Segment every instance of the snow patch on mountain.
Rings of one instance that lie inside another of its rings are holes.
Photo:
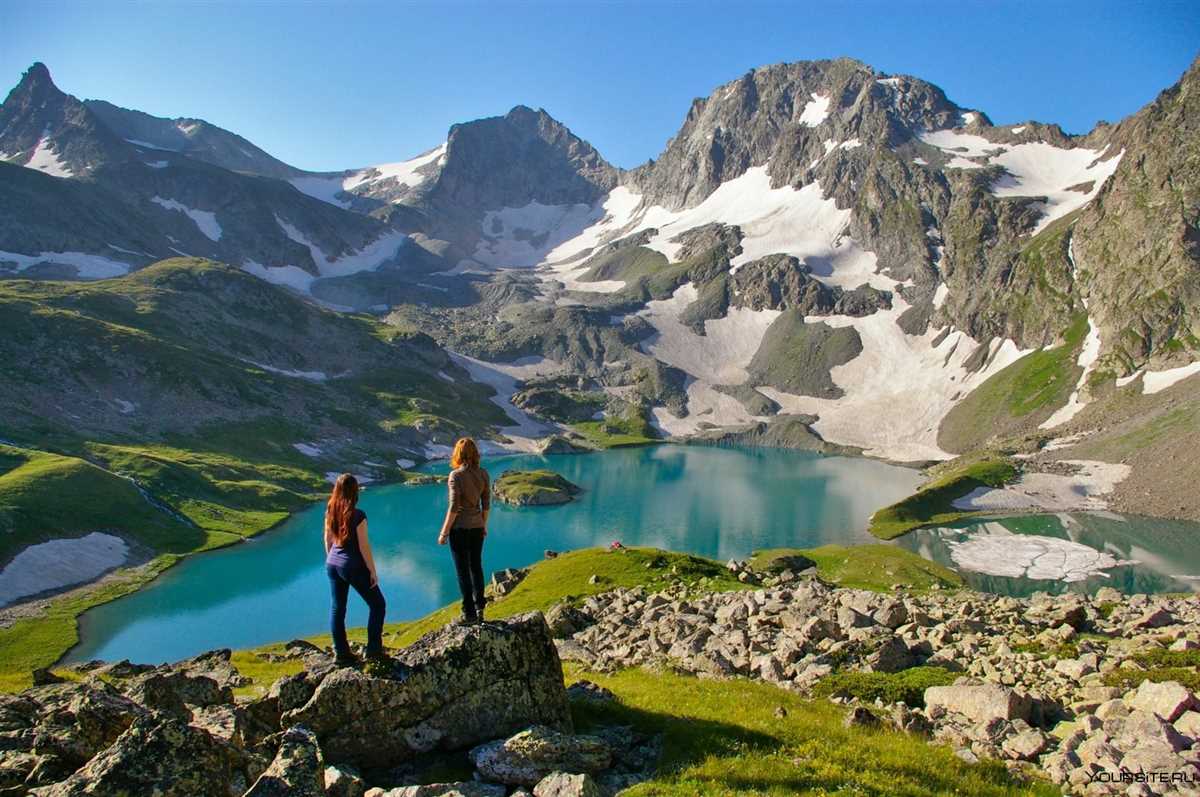
[[[815,127],[821,124],[829,115],[830,96],[820,96],[815,92],[810,95],[811,99],[805,106],[798,120],[799,124],[804,126]]]
[[[618,186],[611,191],[599,208],[599,220],[572,238],[563,242],[547,253],[545,261],[553,266],[569,269],[569,265],[564,264],[588,253],[602,244],[619,237],[633,221],[636,211],[642,203],[642,196],[635,193],[625,186]]]
[[[251,360],[244,360],[248,363],[263,370],[280,375],[304,380],[319,383],[327,381],[329,377],[326,373],[319,371],[301,371],[276,367],[255,361]]]
[[[1184,366],[1160,371],[1149,371],[1141,372],[1143,394],[1152,394],[1160,392],[1185,379],[1200,372],[1200,360]],[[1139,374],[1126,378],[1126,383]],[[1117,384],[1122,384],[1120,379]]]
[[[812,319],[835,327],[852,326],[862,339],[863,351],[854,360],[830,370],[832,381],[845,392],[842,398],[828,399],[792,395],[764,386],[760,391],[780,404],[785,412],[820,416],[813,428],[829,442],[862,447],[870,454],[902,461],[938,460],[952,457],[937,445],[938,427],[955,402],[996,373],[1030,352],[1019,350],[1011,339],[991,342],[985,367],[971,374],[962,366],[979,344],[962,330],[953,330],[934,347],[933,343],[942,330],[931,329],[919,337],[906,334],[896,322],[909,306],[899,294],[893,296],[893,307],[862,318],[839,316]]]
[[[428,177],[417,170],[441,159],[446,151],[447,144],[443,143],[437,147],[412,159],[406,161],[376,165],[357,172],[344,179],[342,186],[344,191],[351,191],[366,184],[393,179],[399,184],[412,188],[419,187]]]
[[[996,180],[989,189],[998,197],[1045,197],[1041,204],[1043,213],[1032,233],[1036,234],[1058,219],[1090,202],[1116,170],[1124,151],[1104,159],[1105,150],[1094,150],[1083,148],[1061,148],[1041,141],[1010,145],[998,144],[978,135],[952,129],[926,132],[919,135],[921,141],[954,156],[946,167],[972,169],[988,166],[1001,166],[1008,172]]]
[[[195,223],[200,232],[213,241],[219,241],[222,236],[222,229],[217,220],[214,212],[198,210],[187,206],[173,199],[166,199],[156,195],[150,201],[166,209],[184,213]]]
[[[995,196],[1044,196],[1043,215],[1031,234],[1037,234],[1055,220],[1087,204],[1116,170],[1124,151],[1105,160],[1100,160],[1103,151],[1080,148],[1062,149],[1039,141],[1017,145],[1003,153],[990,159],[989,164],[1003,166],[1008,173],[995,181],[990,189]],[[1079,189],[1091,182],[1086,191]]]
[[[482,222],[482,236],[472,257],[476,262],[492,267],[528,268],[544,263],[549,254],[561,245],[578,237],[585,231],[603,220],[605,212],[602,206],[592,206],[585,204],[561,205],[545,205],[534,201],[520,208],[507,207],[487,212]]]
[[[561,364],[547,358],[539,357],[521,358],[511,363],[491,363],[453,352],[448,352],[453,360],[467,371],[473,381],[489,385],[497,392],[490,400],[504,411],[513,423],[500,430],[515,441],[516,447],[522,450],[535,450],[536,439],[552,431],[554,427],[537,420],[513,404],[511,400],[517,389],[517,383],[530,378],[558,373],[563,370]]]
[[[642,350],[665,363],[678,368],[697,378],[713,384],[735,385],[744,383],[749,376],[745,369],[757,351],[768,328],[781,313],[775,310],[754,311],[748,308],[730,308],[725,318],[705,321],[705,336],[700,336],[678,320],[684,309],[698,298],[699,293],[694,284],[689,282],[677,289],[669,299],[649,302],[638,314],[649,322],[657,332],[641,344]]]
[[[371,243],[359,250],[337,258],[328,256],[321,247],[309,240],[305,234],[295,226],[276,215],[275,220],[287,237],[309,249],[311,255],[321,277],[338,277],[373,270],[394,257],[401,247],[408,244],[409,239],[406,234],[396,231],[387,232]]]
[[[398,185],[413,189],[424,183],[429,178],[420,169],[443,158],[447,145],[444,143],[431,150],[406,161],[376,165],[335,175],[312,175],[293,178],[288,181],[298,190],[312,197],[345,209],[351,206],[350,200],[338,198],[339,194],[352,192],[375,183],[394,179]]]
[[[48,128],[39,140],[29,160],[23,165],[27,168],[34,169],[55,177],[64,178],[74,177],[74,173],[60,158],[53,146]]]
[[[32,266],[44,263],[51,264],[60,264],[70,266],[76,270],[78,278],[88,280],[104,279],[121,276],[129,272],[130,264],[99,255],[81,252],[43,252],[38,255],[28,255],[4,251],[0,251],[0,265],[9,262],[15,263],[17,272],[24,271]]]
[[[302,293],[308,293],[315,278],[312,274],[296,266],[290,265],[268,266],[253,260],[246,260],[242,266],[243,270],[270,283],[291,288]]]

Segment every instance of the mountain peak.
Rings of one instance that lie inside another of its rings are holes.
[[[32,64],[24,73],[21,79],[10,95],[17,96],[24,94],[53,96],[60,95],[60,91],[54,83],[48,68],[45,64],[39,61]]]

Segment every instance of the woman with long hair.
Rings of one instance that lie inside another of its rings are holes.
[[[452,470],[448,477],[449,505],[438,539],[438,544],[450,546],[462,598],[462,623],[473,624],[483,621],[485,598],[481,556],[490,508],[490,476],[481,466],[480,453],[473,438],[463,437],[456,442],[451,459]]]
[[[327,504],[324,526],[324,545],[326,553],[326,569],[330,581],[332,598],[331,629],[337,665],[349,666],[358,662],[349,649],[345,627],[348,593],[351,586],[369,606],[368,635],[366,651],[367,658],[380,658],[384,656],[382,633],[386,608],[386,601],[379,587],[376,567],[368,537],[367,515],[357,507],[360,486],[353,475],[344,472],[336,481]]]

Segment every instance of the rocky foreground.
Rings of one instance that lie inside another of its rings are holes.
[[[508,793],[552,797],[587,797],[613,792],[643,778],[658,758],[658,742],[624,726],[606,727],[591,735],[575,735],[561,665],[542,615],[534,613],[483,626],[444,628],[397,652],[396,659],[360,669],[333,666],[327,653],[306,642],[290,643],[286,657],[302,660],[305,671],[276,680],[265,697],[238,700],[231,690],[247,682],[231,664],[229,650],[212,652],[175,665],[91,664],[74,668],[78,681],[40,672],[39,684],[18,695],[0,695],[0,794],[51,797],[154,794],[163,797],[317,797],[426,797],[458,794],[467,797],[503,797]],[[421,768],[439,753],[465,750],[478,770],[475,780],[418,786]]]
[[[1200,703],[1192,690],[1178,682],[1145,680],[1146,654],[1192,664],[1156,674],[1195,679],[1200,647],[1200,602],[1194,597],[1126,596],[1107,588],[1090,598],[1072,594],[1018,599],[967,591],[891,594],[831,587],[813,578],[785,571],[754,591],[690,594],[685,587],[651,595],[640,589],[617,590],[589,598],[579,609],[558,604],[547,615],[562,655],[601,672],[636,666],[667,666],[703,677],[750,677],[802,692],[827,691],[834,672],[900,674],[919,666],[939,668],[945,685],[927,687],[913,702],[858,701],[846,676],[831,698],[851,705],[847,723],[887,724],[949,744],[967,761],[989,758],[1007,761],[1013,771],[1046,776],[1072,794],[1200,795]],[[734,561],[745,582],[760,578]]]
[[[760,574],[731,562],[746,591],[714,593],[679,583],[661,592],[619,588],[575,602],[481,626],[448,626],[364,669],[333,667],[328,652],[300,640],[262,658],[296,661],[304,670],[279,679],[260,697],[235,697],[233,689],[249,684],[222,650],[164,667],[94,662],[54,673],[35,672],[35,686],[18,695],[0,695],[0,794],[64,797],[75,795],[429,797],[436,795],[565,797],[613,795],[654,773],[663,741],[628,726],[599,727],[580,735],[572,725],[571,701],[614,700],[612,693],[585,681],[564,689],[562,660],[571,658],[600,673],[628,667],[667,667],[707,678],[749,677],[847,705],[847,725],[888,726],[952,746],[966,762],[998,758],[1017,775],[1047,777],[1069,794],[1200,795],[1200,704],[1195,693],[1200,661],[1200,602],[1195,597],[1128,595],[1102,589],[1095,597],[1039,595],[1020,600],[962,590],[882,593],[828,586],[796,563],[779,574]],[[452,759],[460,781],[419,785]],[[506,592],[521,580],[522,570],[505,572]]]

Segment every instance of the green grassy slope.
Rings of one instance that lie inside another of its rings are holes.
[[[974,513],[955,509],[951,502],[980,487],[999,487],[1015,479],[1018,474],[1016,467],[1006,458],[983,455],[979,458],[965,461],[955,460],[933,469],[933,478],[912,495],[894,504],[877,511],[870,520],[869,529],[872,534],[882,539],[893,539],[922,526],[952,522]]]
[[[1060,345],[1030,353],[992,376],[955,405],[942,421],[937,442],[944,450],[956,453],[971,451],[987,445],[989,440],[1009,436],[1034,429],[1067,401],[1082,372],[1076,361],[1088,329],[1087,316],[1080,314],[1072,319]]]
[[[488,398],[492,389],[472,382],[428,336],[390,327],[370,317],[330,312],[230,266],[194,258],[166,260],[122,278],[92,282],[0,281],[0,414],[3,422],[0,469],[0,566],[28,544],[105,529],[141,546],[138,558],[154,560],[150,567],[120,577],[121,584],[85,588],[50,601],[41,618],[27,618],[0,632],[0,679],[9,685],[27,683],[29,667],[51,665],[75,640],[75,616],[84,609],[138,586],[179,555],[233,542],[269,528],[326,491],[325,471],[364,470],[366,460],[383,464],[368,469],[376,478],[403,480],[407,475],[394,461],[411,455],[432,432],[444,440],[464,431],[486,436],[508,419]],[[319,444],[320,454],[309,458],[294,443]]]

